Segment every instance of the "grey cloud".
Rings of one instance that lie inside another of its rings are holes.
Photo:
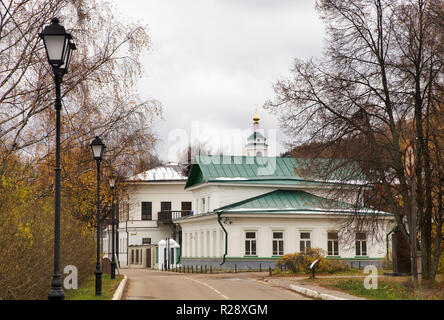
[[[114,0],[122,13],[132,19],[138,19],[149,26],[149,32],[152,42],[152,48],[144,58],[145,75],[140,82],[140,90],[145,98],[156,98],[163,103],[165,120],[157,122],[154,127],[159,138],[163,140],[158,149],[161,157],[166,160],[168,149],[168,133],[175,128],[189,130],[191,121],[199,121],[221,130],[225,128],[234,128],[245,129],[250,127],[255,104],[261,106],[266,99],[273,98],[272,85],[277,79],[287,76],[293,59],[321,55],[324,33],[314,9],[314,1],[280,0],[238,0],[146,0],[126,1]],[[260,109],[261,125],[264,129],[278,128],[277,118]],[[280,143],[285,142],[285,136],[279,134]],[[278,150],[282,151],[283,147],[279,145]]]

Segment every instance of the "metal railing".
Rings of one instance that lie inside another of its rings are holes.
[[[166,211],[162,211],[158,212],[158,223],[172,223],[172,220],[175,219],[188,216],[191,215],[191,210],[164,210]]]

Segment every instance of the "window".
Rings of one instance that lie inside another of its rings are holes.
[[[337,256],[339,255],[338,244],[338,232],[328,232],[328,255],[331,256]]]
[[[136,259],[135,264],[139,264],[139,251],[137,248],[136,253]]]
[[[134,250],[131,250],[131,264],[134,264]]]
[[[246,232],[245,235],[245,255],[248,256],[255,256],[256,254],[256,232]]]
[[[171,202],[161,202],[161,211],[171,211]]]
[[[201,211],[202,213],[206,211],[205,204],[205,198],[200,199],[202,200],[202,204]]]
[[[309,232],[301,232],[300,235],[300,252],[302,252],[306,253],[308,249],[312,248],[311,247],[311,233]]]
[[[361,232],[356,234],[356,256],[366,256],[367,254],[367,238],[366,234]]]
[[[142,238],[142,244],[145,245],[150,245],[151,243],[151,238]]]
[[[152,203],[150,202],[142,202],[142,207],[141,205],[142,211],[142,220],[152,220]]]
[[[273,254],[274,256],[278,256],[283,255],[284,250],[283,233],[284,232],[273,232],[273,244],[272,242],[273,250]]]
[[[181,210],[184,211],[188,211],[192,210],[192,202],[182,202],[181,205]]]

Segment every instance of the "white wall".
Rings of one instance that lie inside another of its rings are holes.
[[[225,236],[222,229],[217,221],[217,215],[213,215],[206,220],[198,221],[193,221],[185,223],[181,223],[182,231],[182,257],[223,257]]]
[[[132,186],[129,190],[129,197],[130,207],[129,220],[141,221],[141,202],[150,201],[152,204],[153,221],[142,221],[141,226],[157,226],[156,219],[157,221],[157,214],[161,209],[161,202],[172,202],[171,210],[181,210],[181,202],[186,201],[193,201],[192,192],[184,190],[185,181],[184,183],[168,184],[161,184],[163,183],[155,184],[144,184]]]
[[[142,238],[151,238],[151,243],[156,244],[161,240],[172,237],[172,230],[167,226],[158,227],[157,223],[158,213],[161,208],[161,202],[166,201],[171,202],[171,210],[181,210],[181,202],[186,201],[193,202],[192,192],[184,190],[185,182],[175,183],[161,183],[137,184],[130,186],[128,190],[129,216],[129,221],[121,221],[119,224],[119,250],[120,254],[119,258],[122,266],[126,266],[127,240],[128,236],[128,246],[137,245],[142,245]],[[141,202],[152,202],[152,221],[141,221]]]
[[[321,218],[307,218],[296,216],[287,218],[273,217],[267,217],[235,218],[228,215],[222,215],[222,220],[228,218],[232,224],[223,224],[228,233],[228,257],[245,257],[245,231],[256,231],[257,257],[272,257],[272,236],[274,231],[284,231],[284,254],[300,252],[300,232],[311,232],[311,248],[321,248],[327,251],[327,231],[339,231],[341,226],[339,220],[325,217]],[[182,245],[183,249],[182,256],[195,258],[210,257],[222,257],[224,250],[224,233],[217,221],[217,215],[213,215],[211,219],[196,221],[181,222],[183,237]],[[386,253],[385,236],[379,243],[368,235],[367,242],[367,257],[376,258],[383,258]],[[339,238],[339,256],[343,258],[355,258],[355,250],[354,235],[351,235],[349,241]],[[213,247],[207,248],[208,240],[210,244],[214,241]]]
[[[270,187],[254,187],[236,186],[214,185],[206,185],[192,191],[193,201],[193,208],[196,208],[196,202],[199,205],[195,211],[197,214],[201,213],[210,212],[215,209],[240,201],[276,190],[276,188]],[[204,210],[201,205],[202,203],[202,198],[206,198],[206,206]],[[208,208],[208,198],[210,203]]]
[[[193,199],[193,208],[196,214],[210,212],[215,209],[257,196],[271,192],[278,189],[277,187],[251,186],[230,186],[221,184],[219,185],[206,184],[206,185],[191,191]],[[352,189],[348,190],[341,190],[341,196],[336,192],[330,188],[312,188],[302,190],[317,196],[352,203],[354,203],[356,199],[356,191]],[[205,198],[205,209],[202,205],[202,198]],[[297,190],[297,188],[285,188],[290,189]]]

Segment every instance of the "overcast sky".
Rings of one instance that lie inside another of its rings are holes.
[[[145,73],[138,86],[142,98],[154,98],[162,103],[164,110],[164,120],[156,121],[153,129],[160,142],[157,147],[158,154],[164,161],[171,160],[179,144],[185,143],[184,139],[175,141],[179,133],[187,132],[187,138],[192,140],[191,131],[198,130],[200,139],[208,142],[216,149],[220,149],[218,135],[229,129],[251,130],[255,104],[259,105],[260,127],[270,134],[270,143],[278,153],[284,151],[286,138],[280,133],[277,118],[262,109],[263,102],[274,97],[272,85],[277,79],[287,77],[294,58],[320,57],[323,45],[324,31],[320,20],[314,9],[314,0],[112,0],[122,15],[148,26],[151,48],[142,60]]]

